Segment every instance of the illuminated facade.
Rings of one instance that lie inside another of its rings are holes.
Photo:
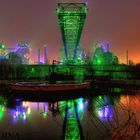
[[[7,53],[7,47],[2,43],[0,43],[0,60],[5,59],[5,57]]]
[[[58,3],[57,12],[58,17],[59,21],[59,23],[62,35],[63,44],[64,46],[65,58],[67,61],[72,60],[78,59],[77,58],[77,52],[81,35],[82,31],[86,16],[87,12],[87,7],[85,3]]]
[[[30,50],[29,43],[27,42],[22,41],[17,44],[17,48],[15,52],[16,54],[22,58],[22,64],[28,64],[29,62],[30,56],[29,58]]]
[[[77,46],[77,59],[75,59],[76,64],[82,64],[84,62],[85,54],[84,50],[80,47],[82,46]],[[63,45],[60,49],[60,60],[61,62],[65,62],[65,53],[63,47]]]
[[[118,57],[116,56],[111,52],[110,52],[109,48],[109,44],[107,43],[98,43],[100,44],[96,44],[95,49],[95,51],[93,55],[93,64],[96,65],[105,65],[118,64],[119,62],[118,61]]]

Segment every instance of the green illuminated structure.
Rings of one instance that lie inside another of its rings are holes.
[[[0,43],[0,57],[5,55],[7,53],[7,49],[6,45],[5,45],[2,43]]]
[[[73,101],[69,101],[67,105],[67,112],[66,110],[67,115],[66,128],[65,136],[65,140],[68,140],[73,139],[71,140],[77,139],[75,140],[80,140],[80,133],[77,120],[75,112],[74,102]]]
[[[100,44],[95,44],[95,50],[93,56],[93,64],[96,65],[110,65],[115,64],[116,66],[119,62],[118,57],[116,56],[111,52],[110,52],[109,48],[109,44],[107,43],[98,43]]]
[[[70,61],[71,60],[75,60],[77,57],[77,49],[79,45],[80,38],[82,31],[86,16],[87,12],[87,7],[85,3],[58,3],[57,12],[58,17],[59,21],[60,29],[61,29],[62,37],[64,48],[66,60]]]
[[[80,123],[83,119],[85,108],[87,107],[86,104],[87,102],[82,98],[78,98],[80,99],[65,101],[61,101],[59,105],[60,109],[59,107],[60,111],[59,109],[61,115],[64,120],[63,129],[63,139],[68,140],[77,140],[84,139],[83,131]]]
[[[7,100],[2,96],[0,96],[0,122],[2,119],[4,114],[4,110],[7,105]]]

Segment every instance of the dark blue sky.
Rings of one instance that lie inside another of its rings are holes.
[[[140,0],[87,0],[89,9],[86,21],[83,32],[81,38],[81,45],[88,50],[91,49],[93,42],[109,41],[111,45],[111,50],[120,58],[121,62],[126,62],[125,54],[127,49],[129,52],[129,58],[136,62],[140,62]],[[16,42],[23,40],[32,42],[32,49],[31,58],[37,59],[37,48],[39,47],[43,49],[43,45],[47,43],[49,54],[49,59],[57,59],[59,56],[59,49],[62,43],[61,39],[61,35],[58,24],[58,21],[55,10],[57,5],[58,0],[0,0],[0,42],[4,43],[9,47],[15,47]]]

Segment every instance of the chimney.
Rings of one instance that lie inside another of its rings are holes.
[[[40,64],[40,48],[38,48],[38,64]]]
[[[48,52],[47,45],[44,45],[44,64],[47,64],[48,56]]]

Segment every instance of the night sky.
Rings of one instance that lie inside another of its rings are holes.
[[[20,41],[27,41],[31,42],[32,46],[31,59],[37,60],[37,48],[41,48],[43,53],[43,47],[46,43],[48,47],[49,56],[48,56],[50,60],[59,58],[59,53],[60,47],[62,43],[61,35],[58,23],[57,15],[55,10],[57,5],[58,0],[0,0],[0,42],[4,43],[9,47],[15,47],[15,44]],[[128,50],[129,55],[129,59],[136,63],[140,62],[140,0],[87,0],[89,9],[86,21],[81,38],[81,45],[87,50],[91,50],[93,42],[109,41],[111,46],[110,49],[112,51],[119,57],[120,61],[126,63],[126,50]]]

